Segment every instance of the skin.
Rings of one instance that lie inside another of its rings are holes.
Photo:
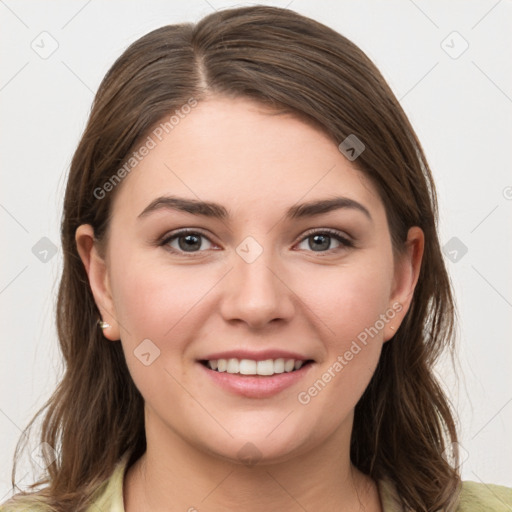
[[[131,376],[145,400],[147,452],[128,470],[123,487],[126,511],[244,510],[250,512],[273,510],[382,510],[375,482],[350,465],[349,448],[354,408],[374,373],[383,344],[392,338],[407,311],[418,277],[424,241],[420,227],[410,228],[403,256],[394,259],[384,206],[374,186],[322,131],[289,114],[275,115],[251,100],[214,97],[199,103],[130,173],[116,191],[105,259],[100,258],[90,225],[79,226],[75,239],[103,320],[112,325],[104,331],[106,338],[122,345]],[[212,352],[239,348],[258,350],[276,348],[298,352],[316,360],[306,377],[278,394],[262,400],[230,394],[212,383],[196,360]],[[298,403],[297,394],[308,389],[358,337],[395,303],[403,307],[308,404]],[[219,220],[161,208],[139,220],[138,216],[155,197],[167,194],[221,203],[231,214],[230,220]],[[284,220],[284,210],[298,202],[332,198],[336,194],[356,200],[369,210],[372,220],[356,209],[341,209],[306,219]],[[192,254],[179,249],[179,238],[169,243],[177,252],[173,253],[154,241],[180,228],[198,228],[205,236]],[[345,247],[333,237],[319,251],[307,230],[331,228],[355,241],[355,247]],[[146,367],[133,353],[143,339],[149,339],[160,349],[160,356]],[[248,235],[255,239],[264,252],[249,264],[235,250]],[[258,463],[245,465],[237,453],[248,441],[258,449]]]

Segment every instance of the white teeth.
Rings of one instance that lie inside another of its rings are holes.
[[[239,373],[239,363],[238,359],[237,359],[232,358],[227,361],[227,367],[226,372],[231,374],[235,373]]]
[[[253,375],[257,373],[257,362],[253,360],[243,359],[241,359],[239,365],[239,373],[247,375]]]
[[[287,360],[285,364],[284,365],[284,371],[289,372],[293,371],[295,368],[295,364],[297,363],[293,360]],[[302,364],[302,362],[300,361],[296,361],[299,362]]]
[[[283,373],[285,369],[285,365],[283,357],[278,359],[274,360],[274,373]],[[289,360],[292,361],[292,370],[293,368],[293,360]]]
[[[274,373],[274,364],[272,359],[268,359],[270,360],[258,361],[257,364],[257,370],[254,374],[263,375],[273,375]]]
[[[207,366],[213,370],[234,374],[251,375],[258,375],[269,376],[286,372],[291,372],[295,370],[299,370],[303,365],[305,361],[299,360],[279,358],[274,360],[270,359],[261,361],[246,359],[239,360],[235,358],[226,359],[209,360]]]

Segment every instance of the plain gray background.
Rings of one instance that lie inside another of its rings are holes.
[[[421,141],[435,176],[440,200],[440,233],[459,308],[458,379],[445,360],[437,369],[459,415],[463,479],[512,485],[512,388],[511,384],[512,254],[511,234],[512,202],[511,146],[512,140],[512,61],[510,57],[512,9],[511,1],[317,1],[290,0],[260,3],[290,8],[331,26],[360,46],[377,65],[399,99]],[[62,370],[54,323],[54,303],[62,264],[59,229],[61,206],[67,170],[87,118],[93,96],[105,72],[129,43],[158,26],[186,21],[195,22],[215,9],[253,3],[245,2],[231,3],[219,0],[170,1],[26,1],[0,0],[0,57],[1,161],[0,222],[2,229],[2,255],[0,275],[0,314],[2,330],[0,369],[0,503],[10,494],[10,472],[15,443],[31,417],[52,393]],[[34,480],[26,458],[17,479],[22,489]],[[32,438],[31,450],[37,447],[37,437]]]

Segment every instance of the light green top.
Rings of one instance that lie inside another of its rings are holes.
[[[463,481],[459,505],[456,512],[512,512],[512,488],[491,484],[487,484],[468,481]],[[130,454],[126,453],[120,460],[110,478],[105,481],[97,491],[97,497],[93,503],[86,512],[124,512],[123,489],[124,476],[128,460]],[[403,512],[393,485],[390,481],[379,480],[378,485],[379,493],[383,508],[383,512]],[[5,503],[0,506],[0,512],[22,512],[30,510],[30,512],[46,512],[45,506],[29,505],[29,509],[26,504],[21,501],[15,504]]]

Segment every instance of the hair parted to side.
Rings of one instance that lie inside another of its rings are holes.
[[[97,324],[100,313],[94,301],[86,273],[75,244],[75,231],[80,224],[92,224],[98,242],[107,243],[112,201],[122,184],[99,200],[94,193],[124,164],[134,147],[160,121],[192,98],[199,102],[211,95],[252,98],[280,110],[286,109],[321,126],[337,145],[353,133],[367,146],[353,164],[374,183],[385,206],[395,254],[401,254],[409,227],[420,226],[425,235],[425,249],[420,274],[410,309],[394,337],[384,345],[377,370],[356,408],[351,444],[352,464],[375,479],[390,478],[395,484],[404,504],[416,511],[453,510],[461,476],[445,459],[458,460],[456,427],[447,399],[433,373],[433,366],[441,352],[453,344],[455,317],[454,301],[437,234],[437,199],[432,176],[421,146],[401,106],[376,67],[356,45],[326,26],[287,9],[256,6],[217,11],[194,24],[170,25],[157,29],[137,40],[116,60],[99,87],[85,131],[72,160],[64,201],[61,234],[64,262],[57,303],[57,328],[66,373],[52,396],[29,423],[16,449],[12,476],[13,490],[20,445],[38,417],[44,412],[40,440],[57,449],[58,458],[52,462],[44,452],[48,465],[45,476],[29,488],[38,490],[15,496],[27,502],[45,503],[50,511],[85,511],[100,483],[110,476],[117,461],[128,450],[131,454],[130,464],[145,452],[143,400],[128,371],[120,342],[107,342]]]

